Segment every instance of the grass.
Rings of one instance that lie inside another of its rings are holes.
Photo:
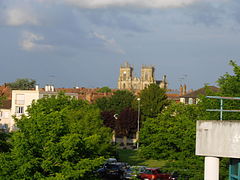
[[[163,167],[165,165],[166,161],[162,160],[145,159],[138,156],[138,154],[136,150],[123,149],[119,149],[118,152],[119,159],[121,162],[125,162],[129,164],[130,165],[135,165],[151,167]]]

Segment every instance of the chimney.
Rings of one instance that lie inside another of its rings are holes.
[[[46,92],[50,91],[50,90],[49,86],[50,87],[47,83],[47,85],[45,85],[45,90]]]
[[[166,88],[167,90],[168,86],[166,75],[163,76],[163,82],[165,90]]]
[[[183,87],[181,83],[180,88],[180,96],[183,95]]]
[[[39,85],[36,84],[35,86],[35,90],[38,91],[39,89]]]
[[[187,91],[186,84],[184,84],[183,91],[183,95],[185,95]]]
[[[54,86],[52,85],[50,85],[50,91],[53,92],[54,92]]]
[[[166,75],[164,75],[163,78],[163,82],[166,83]]]

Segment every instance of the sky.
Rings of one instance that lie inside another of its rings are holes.
[[[229,60],[234,60],[240,65],[239,59],[240,55],[240,0],[235,0],[0,0],[0,84],[14,81],[18,78],[30,78],[36,80],[41,87],[51,83],[60,88],[84,87],[89,88],[108,86],[116,89],[120,66],[126,61],[133,65],[136,76],[140,76],[140,69],[142,65],[153,65],[155,69],[155,78],[160,81],[163,75],[167,75],[168,82],[171,89],[178,89],[181,84],[186,84],[188,89],[197,89],[202,87],[206,84],[215,85],[218,78],[227,72],[232,73],[232,68],[229,64]]]

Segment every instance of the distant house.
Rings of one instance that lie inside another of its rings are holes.
[[[1,97],[5,97],[4,101],[3,99],[1,106],[0,104],[0,131],[8,131],[9,129],[9,120],[11,116],[11,89],[5,84],[1,86],[0,87],[0,95]]]
[[[9,120],[11,117],[11,100],[3,100],[3,101],[0,107],[0,131],[8,131],[9,129]]]
[[[207,89],[212,91],[214,92],[218,92],[219,90],[219,88],[214,86],[207,86],[191,92],[184,95],[180,96],[180,102],[184,103],[185,104],[197,104],[199,100],[199,96],[202,95],[206,95],[206,91]]]

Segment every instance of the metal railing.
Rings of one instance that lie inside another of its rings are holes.
[[[228,97],[212,96],[206,96],[206,98],[216,99],[220,99],[220,109],[208,109],[205,111],[220,112],[220,120],[222,120],[223,114],[223,112],[240,112],[240,110],[224,110],[223,107],[223,100],[240,100],[240,97]]]

